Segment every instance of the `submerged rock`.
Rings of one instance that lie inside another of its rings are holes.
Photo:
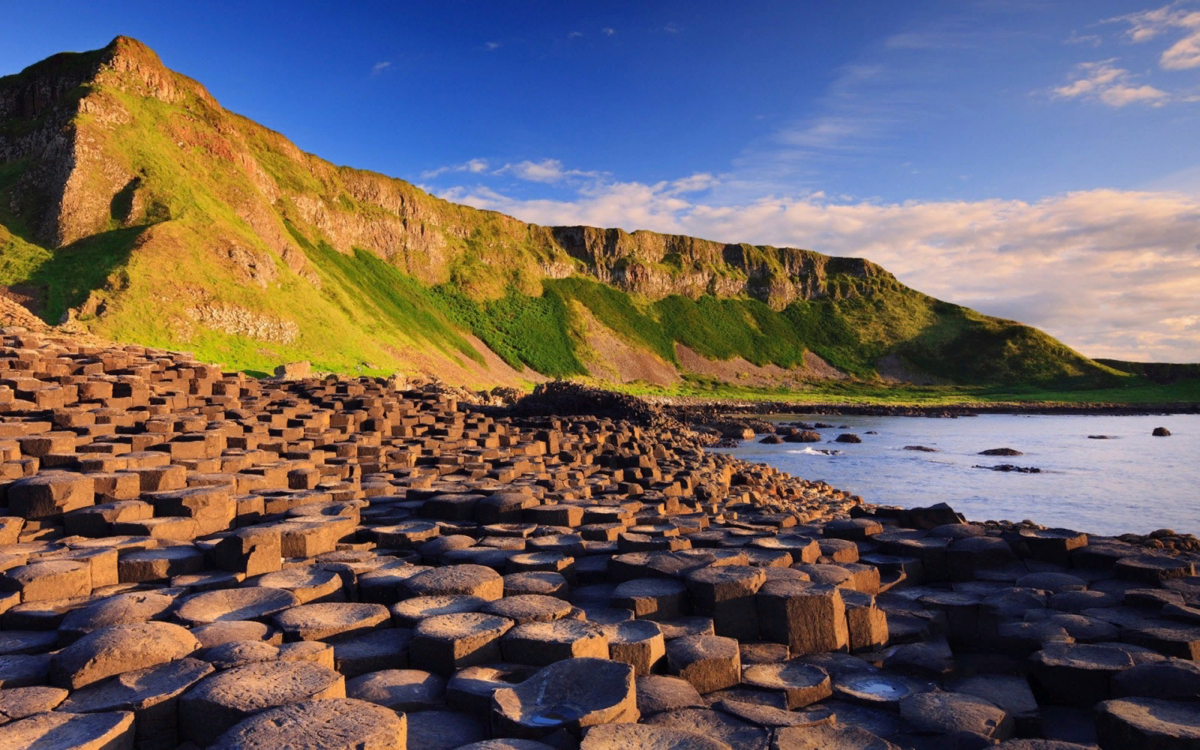
[[[1028,474],[1042,473],[1041,469],[1037,467],[1023,467],[1012,464],[1001,464],[992,466],[976,465],[972,468],[983,469],[1008,473],[1012,472]]]
[[[1006,448],[1001,448],[989,449],[982,451],[980,451],[978,455],[989,456],[1000,456],[1011,457],[1025,455],[1016,449],[1004,447]]]

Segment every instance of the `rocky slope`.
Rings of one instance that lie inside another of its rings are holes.
[[[32,308],[51,323],[70,316],[109,339],[196,350],[201,356],[253,371],[287,359],[311,359],[321,369],[368,373],[420,368],[464,381],[516,384],[547,375],[676,381],[680,372],[725,379],[728,368],[696,366],[696,358],[783,370],[781,386],[823,375],[877,379],[894,369],[877,363],[900,361],[912,378],[937,381],[1070,382],[1090,384],[1122,377],[1035,330],[939,302],[905,287],[872,262],[796,249],[719,243],[697,238],[587,227],[543,227],[438,199],[401,180],[333,164],[301,151],[281,135],[223,109],[201,84],[165,68],[150,48],[120,36],[101,51],[59,54],[0,80],[0,285],[34,290]],[[631,348],[647,359],[643,367],[621,367]]]

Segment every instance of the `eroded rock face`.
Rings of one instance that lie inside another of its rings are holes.
[[[1012,736],[1057,742],[1093,725],[1104,748],[1191,742],[1193,702],[1200,698],[1200,585],[1185,537],[1164,529],[1138,544],[1061,529],[967,522],[945,504],[903,510],[865,507],[849,494],[703,450],[703,441],[644,402],[597,398],[584,406],[615,409],[613,415],[557,416],[571,388],[547,389],[542,408],[506,417],[461,404],[443,392],[402,391],[378,380],[249,380],[165,351],[92,348],[8,332],[0,358],[0,496],[8,502],[0,516],[0,747],[66,736],[81,747],[276,746],[401,747],[443,748],[646,747],[978,747]]]

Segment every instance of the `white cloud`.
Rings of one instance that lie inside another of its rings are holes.
[[[1136,86],[1117,85],[1104,89],[1099,96],[1100,100],[1107,105],[1115,107],[1121,107],[1134,103],[1160,103],[1170,97],[1166,92],[1148,85]]]
[[[1109,22],[1122,22],[1130,25],[1125,34],[1132,43],[1144,43],[1168,34],[1183,32],[1184,36],[1176,41],[1160,54],[1159,63],[1164,70],[1184,70],[1200,67],[1200,11],[1186,7],[1192,4],[1180,1],[1157,9],[1130,14],[1110,19]]]
[[[610,27],[605,27],[601,29],[601,33],[607,36],[613,36],[616,32],[614,28]]]
[[[568,38],[578,38],[584,36],[582,32],[577,31],[573,31],[568,34]]]
[[[441,197],[548,225],[618,226],[630,230],[642,228],[727,241],[806,247],[832,254],[866,257],[884,266],[908,285],[938,297],[1041,327],[1090,356],[1159,361],[1200,361],[1200,325],[1196,313],[1200,276],[1200,197],[1179,193],[1096,190],[1064,194],[1033,202],[1003,200],[884,203],[826,198],[820,193],[802,197],[770,197],[733,204],[712,201],[722,181],[710,174],[651,184],[595,181],[583,185],[569,199],[516,199],[484,187],[449,189]]]
[[[498,42],[490,41],[484,44],[484,51],[494,51],[500,48],[501,44]]]
[[[601,173],[571,169],[565,169],[559,160],[551,159],[546,159],[540,162],[526,161],[507,164],[491,173],[495,175],[510,175],[518,179],[533,182],[550,184],[557,183],[572,177],[583,177],[594,178],[599,177]]]
[[[421,173],[421,179],[432,179],[447,173],[465,173],[480,174],[486,172],[489,166],[487,160],[476,158],[461,164],[441,167],[432,170],[428,170]]]
[[[1128,70],[1115,67],[1115,58],[1103,61],[1082,63],[1076,66],[1071,82],[1063,86],[1054,88],[1052,92],[1056,98],[1079,99],[1098,101],[1113,107],[1121,107],[1135,103],[1162,104],[1170,99],[1170,95],[1164,91],[1148,85],[1137,85],[1134,81],[1134,77]]]
[[[678,33],[679,30],[674,23],[668,23],[662,30],[666,32],[672,34]]]
[[[1180,40],[1163,52],[1160,58],[1160,65],[1166,70],[1182,70],[1200,67],[1200,30]],[[1200,12],[1193,15],[1197,23],[1192,24],[1195,28],[1200,29]]]
[[[432,179],[445,174],[468,173],[483,176],[508,176],[524,181],[547,184],[556,184],[576,178],[599,179],[604,175],[600,172],[565,168],[561,161],[554,159],[546,159],[539,161],[526,160],[514,163],[506,163],[494,170],[487,159],[475,158],[461,164],[444,166],[422,172],[421,179]]]
[[[374,64],[371,71],[373,75],[377,75],[389,68],[393,64],[389,61],[381,61]]]

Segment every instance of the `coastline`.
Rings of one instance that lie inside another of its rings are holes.
[[[1094,415],[1117,416],[1133,416],[1187,414],[1200,414],[1200,402],[1183,402],[1148,405],[1138,405],[1107,403],[1084,403],[1076,404],[1021,402],[995,403],[965,403],[953,405],[923,406],[919,405],[885,404],[866,405],[861,404],[779,401],[650,399],[681,421],[698,421],[718,415],[750,415],[795,414],[920,417],[941,418],[969,417],[985,414]]]

